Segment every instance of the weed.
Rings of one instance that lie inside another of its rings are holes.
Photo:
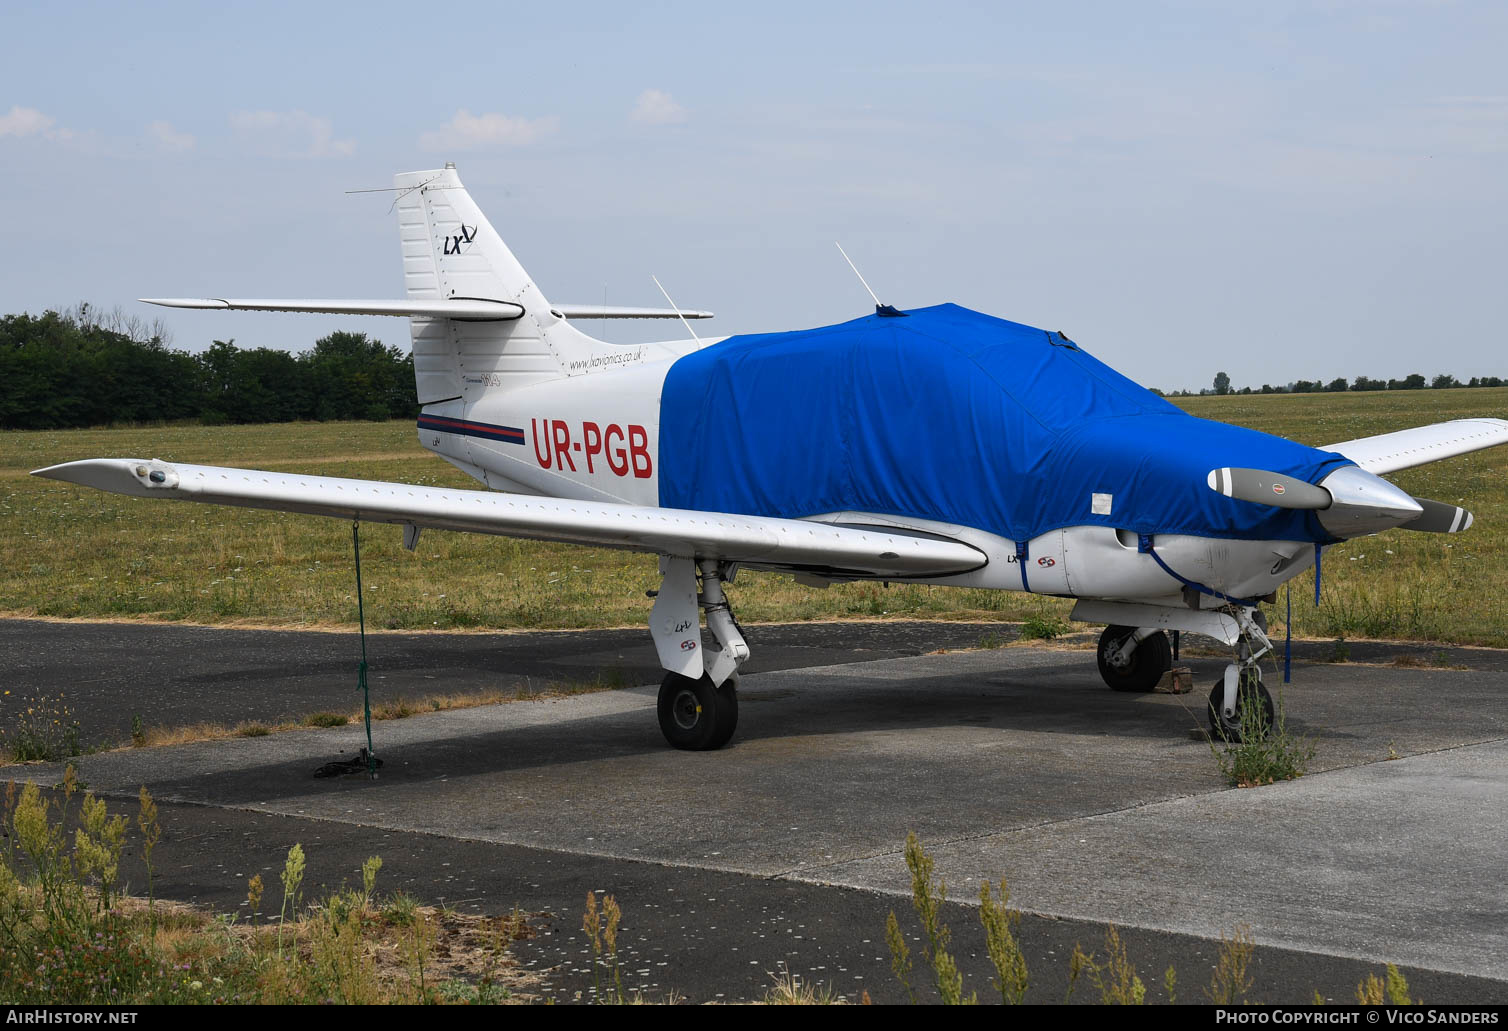
[[[1052,640],[1066,633],[1070,627],[1066,621],[1052,616],[1036,615],[1031,615],[1023,622],[1020,634],[1021,640]]]
[[[17,699],[14,725],[8,730],[0,728],[0,736],[8,747],[12,760],[17,762],[38,761],[57,762],[83,753],[80,724],[66,704],[64,694],[56,697],[40,696],[34,699]]]
[[[1253,980],[1249,972],[1249,966],[1254,950],[1254,943],[1249,925],[1238,925],[1229,938],[1222,934],[1217,953],[1217,960],[1211,983],[1205,993],[1214,1005],[1231,1006],[1245,1003],[1247,994],[1252,988]]]
[[[141,851],[147,873],[149,908],[155,920],[155,905],[153,852],[161,837],[157,806],[144,785],[140,788],[138,799],[139,807],[137,821],[142,838]]]
[[[816,987],[791,971],[786,963],[782,962],[778,973],[770,973],[772,984],[765,994],[762,1001],[767,1005],[842,1005],[844,1001],[831,986]]]
[[[997,974],[996,987],[1000,991],[1003,1004],[1013,1005],[1022,1003],[1028,984],[1028,974],[1025,959],[1012,928],[1019,923],[1020,912],[1009,908],[1009,890],[1003,878],[998,889],[998,897],[992,898],[991,886],[988,879],[982,884],[980,896],[980,917],[985,931],[987,951]]]
[[[236,732],[238,736],[252,738],[270,736],[271,730],[264,725],[256,723],[251,724],[245,724],[239,727]]]
[[[1338,664],[1347,663],[1350,657],[1350,647],[1344,637],[1337,637],[1333,643],[1330,654],[1326,657],[1325,662]]]
[[[886,925],[886,940],[891,956],[891,967],[894,974],[905,989],[909,999],[914,1005],[918,1000],[912,983],[913,965],[909,949],[894,912],[888,914]]]
[[[453,979],[442,983],[436,989],[436,994],[439,1000],[447,1003],[463,1005],[495,1005],[509,1000],[513,996],[506,987],[488,982],[471,983],[463,980]]]
[[[1008,641],[1004,636],[996,632],[989,632],[982,635],[977,642],[976,647],[980,649],[991,650],[997,649],[1005,647]]]
[[[1385,980],[1372,972],[1357,986],[1356,997],[1359,1003],[1366,1006],[1395,1005],[1405,1006],[1418,1004],[1411,997],[1407,981],[1395,965],[1387,964],[1385,970]]]
[[[301,887],[306,865],[305,856],[300,844],[295,843],[288,852],[281,878],[283,889],[283,898],[280,907],[278,936],[279,954],[281,957],[283,930],[289,917],[297,917],[301,894]]]
[[[248,907],[251,912],[254,922],[260,918],[260,906],[264,891],[264,883],[260,874],[255,874],[248,880],[247,901]]]
[[[1177,980],[1176,971],[1173,965],[1170,965],[1164,974],[1164,988],[1167,1001],[1170,1005],[1176,1004],[1177,998]]]
[[[301,847],[291,849],[283,874],[284,900],[277,929],[215,917],[169,903],[123,898],[118,885],[119,863],[128,830],[139,829],[146,855],[162,836],[155,804],[144,790],[134,822],[108,812],[106,804],[85,790],[70,766],[58,791],[44,792],[33,784],[6,789],[0,849],[0,997],[13,1004],[122,1005],[189,1003],[395,1002],[422,1001],[491,1003],[516,997],[500,976],[507,944],[528,931],[520,913],[494,921],[458,916],[443,930],[427,911],[414,907],[415,926],[427,944],[411,951],[420,961],[405,968],[403,943],[392,940],[372,906],[380,862],[374,858],[363,864],[361,890],[344,890],[306,908],[300,895],[306,867]],[[427,990],[434,955],[445,955],[446,981],[442,990]],[[259,874],[248,882],[247,900],[254,916],[261,912],[262,882]],[[442,947],[434,944],[440,933],[448,935]],[[77,823],[71,838],[63,830]]]
[[[347,725],[349,721],[346,715],[330,712],[318,712],[306,716],[303,721],[305,726],[315,728],[327,728],[343,726]]]
[[[623,990],[617,950],[617,934],[621,916],[621,909],[612,895],[605,895],[599,909],[594,891],[588,893],[582,928],[590,939],[593,956],[594,1002],[624,1004],[629,1000]],[[602,972],[606,973],[608,980],[606,993],[600,978]]]
[[[962,975],[948,949],[952,934],[940,917],[946,901],[946,884],[939,880],[934,884],[933,873],[934,863],[914,833],[908,833],[904,854],[911,875],[914,907],[924,935],[923,956],[932,971],[938,994],[945,1005],[975,1004],[978,999],[972,994],[966,998],[963,994]],[[915,993],[911,982],[912,960],[893,910],[887,918],[886,935],[892,957],[892,969],[915,1001]]]
[[[1288,730],[1281,693],[1276,698],[1272,724],[1268,726],[1264,709],[1253,692],[1240,707],[1240,742],[1223,742],[1223,749],[1212,736],[1210,746],[1222,775],[1231,786],[1253,787],[1301,777],[1316,752],[1308,739],[1299,739]]]
[[[1107,927],[1105,943],[1106,959],[1103,964],[1097,962],[1093,955],[1083,956],[1080,963],[1099,993],[1101,1003],[1109,1005],[1143,1005],[1145,1001],[1145,987],[1129,960],[1125,946],[1117,927],[1112,924]],[[1076,959],[1081,955],[1076,945]]]
[[[414,994],[414,1001],[422,1004],[430,1001],[427,985],[427,971],[436,940],[438,928],[431,922],[430,914],[415,905],[411,912],[411,918],[408,924],[409,933],[404,942],[404,954],[411,971],[410,979]]]
[[[146,735],[142,719],[139,713],[133,713],[131,721],[131,740],[133,747],[143,747],[146,742]]]

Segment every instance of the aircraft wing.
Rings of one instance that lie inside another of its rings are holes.
[[[1370,473],[1384,474],[1457,456],[1482,449],[1508,443],[1508,420],[1481,418],[1449,421],[1325,446],[1320,449],[1340,453]]]
[[[397,483],[130,459],[89,459],[35,470],[36,475],[131,496],[177,499],[414,526],[582,544],[789,569],[849,573],[872,577],[929,577],[964,572],[984,565],[988,558],[977,549],[956,541],[787,519],[533,497],[496,492],[415,486]]]

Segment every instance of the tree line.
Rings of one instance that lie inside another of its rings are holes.
[[[98,313],[85,304],[66,311],[0,317],[0,429],[51,429],[153,421],[198,421],[207,424],[412,418],[418,411],[412,357],[399,348],[386,346],[362,333],[336,332],[317,340],[310,350],[294,353],[268,348],[237,348],[233,341],[215,341],[205,352],[193,354],[169,347],[170,337],[160,322],[149,324],[120,312]]]
[[[1167,393],[1163,396],[1245,395],[1256,394],[1437,389],[1491,387],[1508,386],[1508,379],[1494,376],[1474,377],[1464,383],[1448,373],[1439,375],[1428,381],[1423,374],[1411,374],[1401,379],[1380,380],[1358,375],[1353,381],[1340,377],[1328,382],[1299,380],[1283,385],[1263,384],[1259,389],[1247,386],[1238,390],[1233,387],[1228,374],[1219,371],[1214,378],[1213,387],[1194,391],[1184,390]]]

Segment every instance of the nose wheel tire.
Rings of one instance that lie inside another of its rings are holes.
[[[1137,628],[1111,624],[1102,634],[1097,649],[1098,665],[1103,680],[1112,689],[1125,692],[1147,692],[1153,690],[1172,664],[1171,647],[1166,633],[1158,631],[1140,641],[1128,662],[1123,666],[1115,666],[1109,658]]]
[[[658,696],[657,711],[661,731],[669,745],[684,750],[709,750],[721,747],[731,738],[737,724],[737,698],[732,679],[715,689],[706,674],[696,680],[671,672],[663,679]]]
[[[1256,729],[1265,736],[1275,724],[1275,706],[1271,695],[1259,676],[1247,675],[1238,688],[1236,699],[1236,710],[1234,716],[1228,719],[1222,712],[1225,687],[1223,678],[1216,680],[1210,694],[1208,712],[1211,732],[1215,739],[1235,744],[1243,741],[1243,722],[1250,720],[1247,713],[1256,707]]]

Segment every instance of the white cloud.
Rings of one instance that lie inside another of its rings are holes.
[[[647,124],[669,124],[685,121],[686,110],[673,99],[669,93],[658,89],[651,88],[645,90],[640,94],[630,115],[632,121]]]
[[[0,137],[11,135],[18,137],[25,137],[39,134],[48,140],[63,141],[71,139],[74,135],[73,131],[63,128],[55,128],[55,120],[37,110],[16,105],[8,113],[0,117]]]
[[[195,145],[195,139],[193,135],[179,132],[169,123],[165,121],[153,121],[148,127],[148,134],[156,140],[163,149],[170,152],[181,152],[193,149]]]
[[[433,151],[476,149],[495,146],[527,146],[558,130],[558,119],[553,116],[530,119],[495,113],[475,115],[461,108],[449,123],[437,130],[423,133],[420,138],[420,148]]]
[[[233,113],[230,120],[233,129],[267,152],[310,157],[340,157],[352,155],[356,150],[355,140],[335,140],[331,119],[311,115],[301,109],[287,112],[259,111],[245,111]]]

